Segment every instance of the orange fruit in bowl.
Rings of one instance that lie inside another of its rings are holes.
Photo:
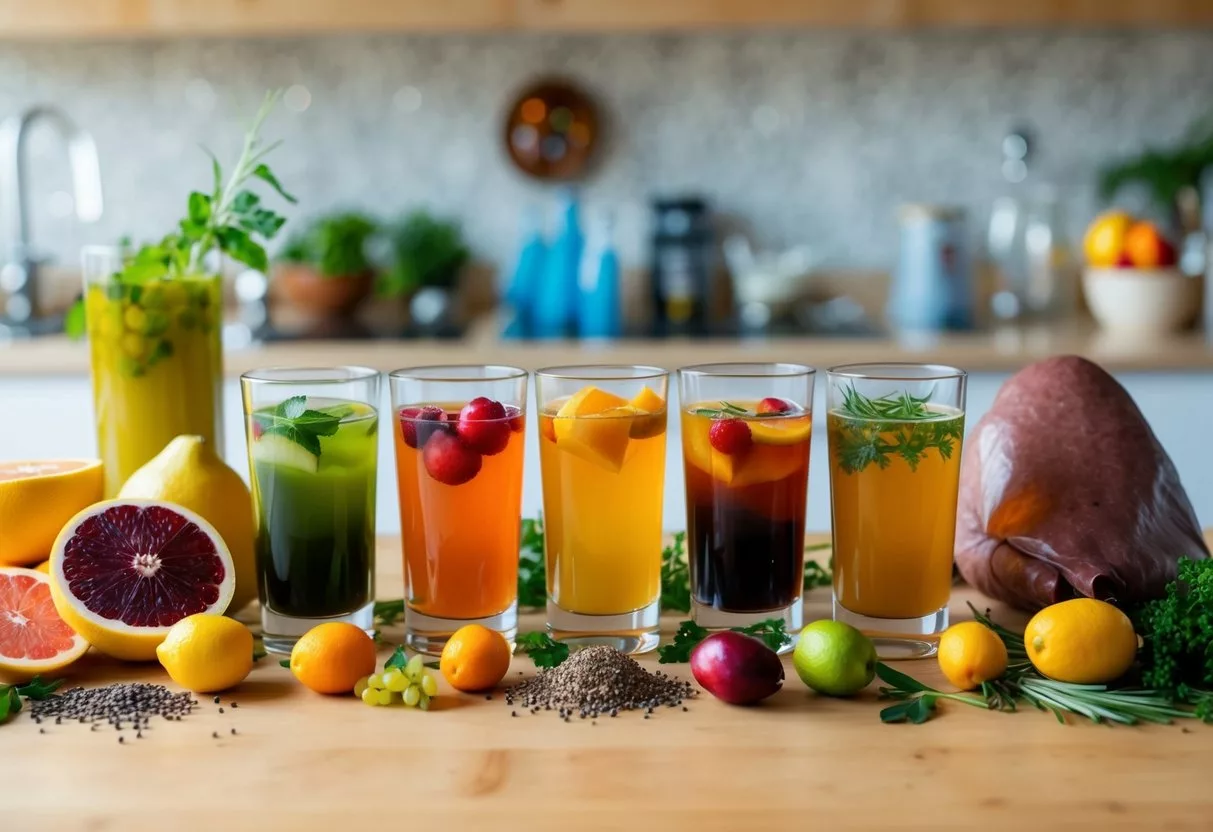
[[[451,686],[460,691],[471,692],[492,689],[504,678],[509,669],[512,651],[503,634],[478,624],[470,624],[461,628],[451,635],[443,649],[440,660],[440,671]]]
[[[1124,250],[1126,234],[1133,223],[1132,217],[1124,211],[1109,211],[1098,216],[1089,226],[1083,240],[1084,252],[1089,266],[1100,268],[1111,268],[1117,265]]]
[[[377,661],[374,641],[360,628],[347,622],[327,622],[311,629],[296,642],[290,657],[290,670],[301,683],[315,692],[325,694],[349,694],[359,680],[375,673]]]
[[[103,496],[103,473],[101,460],[72,459],[63,460],[0,462],[0,540],[0,566],[30,566],[47,559],[54,541],[65,523],[84,508],[101,500]]]
[[[1132,266],[1139,268],[1157,268],[1175,265],[1175,251],[1167,239],[1152,222],[1138,220],[1129,227],[1124,238],[1124,252]]]

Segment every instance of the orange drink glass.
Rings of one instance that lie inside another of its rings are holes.
[[[467,624],[478,623],[500,632],[512,643],[517,631],[517,588],[525,424],[527,371],[518,368],[493,365],[404,368],[390,374],[404,563],[406,606],[406,645],[419,652],[439,654],[452,632]]]
[[[666,453],[666,404],[669,374],[660,368],[636,366],[582,366],[543,369],[536,373],[544,511],[548,627],[554,638],[578,644],[608,644],[631,654],[655,649],[658,639],[662,537],[662,507]]]
[[[834,618],[850,623],[872,636],[881,658],[918,658],[935,654],[939,635],[947,628],[964,419],[966,376],[963,370],[939,365],[867,364],[835,367],[828,371],[827,435],[829,447],[834,567]]]
[[[815,370],[805,365],[781,363],[732,363],[689,366],[679,370],[682,432],[687,508],[687,541],[692,593],[692,611],[695,622],[709,629],[744,626],[769,618],[782,618],[790,635],[798,633],[803,625],[803,575],[805,520],[812,425],[812,401]]]

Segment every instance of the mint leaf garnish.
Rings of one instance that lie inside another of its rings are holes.
[[[286,399],[269,412],[262,412],[254,415],[254,419],[265,433],[282,436],[299,445],[318,458],[321,453],[320,438],[337,434],[342,419],[354,414],[356,410],[352,405],[336,405],[319,409],[308,409],[306,396],[299,395]]]
[[[275,411],[276,415],[289,419],[294,419],[302,415],[306,408],[306,397],[302,395],[298,395],[287,399],[278,405]]]

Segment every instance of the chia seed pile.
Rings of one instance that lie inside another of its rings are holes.
[[[575,713],[581,718],[595,718],[602,715],[617,716],[620,711],[645,709],[645,719],[659,706],[676,707],[695,694],[690,683],[675,679],[661,672],[651,673],[630,657],[609,646],[593,646],[575,652],[556,668],[541,671],[533,678],[510,688],[504,693],[507,706],[517,702],[532,712],[556,710],[567,723]]]
[[[180,721],[183,716],[189,715],[198,703],[188,693],[174,693],[164,686],[143,683],[109,685],[95,688],[74,688],[45,700],[30,702],[30,716],[37,723],[53,719],[57,725],[67,720],[93,724],[92,730],[96,730],[101,723],[112,725],[116,731],[125,727],[138,731],[148,728],[151,719],[158,716],[169,721]]]

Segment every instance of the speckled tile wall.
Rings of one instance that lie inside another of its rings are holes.
[[[611,207],[619,217],[621,247],[629,263],[643,259],[648,197],[655,192],[702,190],[721,211],[750,224],[763,242],[817,242],[838,264],[887,268],[896,253],[895,206],[909,200],[948,201],[968,206],[976,226],[1004,185],[999,171],[1001,138],[1014,123],[1030,123],[1037,139],[1033,176],[1059,184],[1076,227],[1093,212],[1093,171],[1108,158],[1179,136],[1191,121],[1213,109],[1213,35],[1189,33],[1059,35],[944,33],[903,35],[806,32],[746,35],[341,37],[275,41],[0,44],[0,116],[41,101],[58,105],[94,134],[99,147],[108,208],[101,224],[79,229],[71,218],[66,166],[54,136],[43,127],[32,142],[35,240],[61,260],[74,260],[80,243],[157,234],[178,215],[187,189],[208,183],[208,162],[196,144],[206,144],[226,159],[236,151],[242,126],[267,86],[291,87],[288,102],[268,130],[288,140],[273,162],[282,180],[301,197],[304,212],[358,205],[390,214],[419,203],[461,217],[479,255],[500,262],[514,256],[521,209],[549,195],[510,168],[500,144],[501,123],[510,93],[537,74],[554,71],[579,80],[599,95],[612,125],[605,156],[584,190],[589,209]]]

